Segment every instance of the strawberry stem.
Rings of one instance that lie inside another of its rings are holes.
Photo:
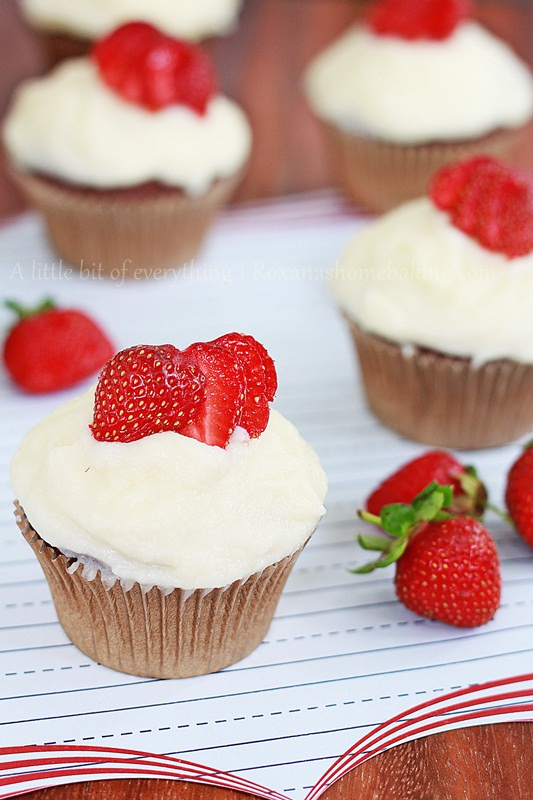
[[[381,517],[371,513],[363,509],[359,509],[357,513],[362,520],[370,523],[380,527],[382,526],[382,522]]]
[[[51,298],[44,298],[37,306],[31,307],[26,307],[22,305],[17,301],[8,299],[4,301],[4,305],[11,310],[17,315],[19,320],[25,319],[35,315],[55,308],[56,306],[54,302]]]
[[[484,509],[488,509],[494,513],[504,521],[514,527],[514,523],[510,515],[498,507],[487,501],[484,504]]]

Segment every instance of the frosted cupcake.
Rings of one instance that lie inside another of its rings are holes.
[[[190,676],[219,670],[249,654],[263,638],[290,570],[322,515],[327,482],[316,455],[290,422],[268,406],[277,385],[273,364],[265,349],[250,336],[230,333],[212,342],[192,345],[182,352],[170,345],[133,347],[118,354],[103,368],[97,388],[63,405],[27,434],[11,463],[11,480],[17,499],[19,527],[37,555],[49,582],[59,618],[69,638],[86,654],[105,665],[132,674],[166,678]]]
[[[358,354],[368,405],[385,425],[412,439],[439,446],[468,449],[504,444],[530,431],[533,426],[533,320],[530,310],[533,299],[533,186],[530,179],[489,158],[478,157],[443,168],[433,180],[430,196],[410,201],[374,221],[349,243],[338,262],[331,287],[334,297],[347,318]]]
[[[513,160],[521,144],[526,127],[533,114],[533,80],[529,69],[506,44],[469,18],[470,4],[467,0],[429,0],[421,4],[408,0],[382,0],[370,7],[363,23],[350,29],[314,60],[305,75],[305,89],[309,104],[317,118],[322,121],[335,179],[351,198],[369,210],[382,212],[425,193],[430,177],[444,164],[480,153],[488,154],[506,160]]]
[[[145,23],[132,23],[116,30],[96,45],[91,58],[67,60],[48,76],[27,82],[17,91],[4,126],[4,140],[15,178],[32,203],[43,212],[50,237],[60,256],[78,268],[98,270],[102,274],[140,278],[161,269],[178,267],[195,256],[200,248],[214,214],[227,201],[241,177],[252,144],[248,120],[237,105],[217,92],[214,71],[208,58],[198,47],[166,36]]]
[[[21,0],[20,6],[24,19],[40,37],[45,46],[52,64],[62,58],[85,55],[93,42],[108,34],[115,28],[132,21],[143,21],[151,24],[170,36],[197,42],[228,34],[236,27],[242,0],[152,0],[148,3],[143,0]]]

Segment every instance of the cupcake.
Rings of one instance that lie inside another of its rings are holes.
[[[28,432],[11,463],[11,480],[16,495],[18,526],[36,554],[48,580],[60,622],[73,643],[87,655],[109,667],[131,674],[164,678],[185,677],[217,671],[249,654],[262,641],[290,570],[323,513],[327,481],[314,451],[300,436],[292,424],[268,405],[276,389],[275,369],[265,349],[250,336],[228,334],[208,343],[197,343],[181,351],[170,345],[133,347],[119,353],[103,368],[96,388],[66,403]]]
[[[425,193],[430,177],[446,163],[483,153],[508,161],[515,159],[533,112],[533,80],[529,69],[508,46],[470,18],[470,3],[466,0],[381,0],[370,7],[362,23],[351,28],[311,62],[305,76],[305,90],[310,107],[324,129],[335,182],[357,203],[371,211],[382,212]]]
[[[530,309],[533,303],[533,184],[530,178],[489,157],[475,157],[443,168],[434,178],[429,196],[410,201],[373,221],[347,245],[335,268],[331,289],[348,322],[358,354],[363,384],[370,408],[385,425],[404,436],[428,444],[460,449],[488,447],[506,443],[530,431],[533,426],[533,320]]]
[[[150,4],[142,0],[53,0],[21,0],[20,7],[24,19],[40,38],[47,53],[49,62],[53,64],[65,57],[76,57],[87,54],[93,42],[107,35],[117,27],[132,21],[142,21],[152,24],[168,35],[194,42],[206,42],[216,37],[228,34],[236,27],[242,0],[151,0]]]
[[[4,127],[4,141],[15,179],[31,202],[43,213],[50,238],[61,258],[89,274],[139,278],[152,276],[159,270],[178,267],[193,258],[201,246],[214,214],[229,199],[242,174],[251,146],[251,131],[245,115],[237,105],[217,92],[214,71],[208,57],[196,46],[171,38],[145,23],[132,23],[119,28],[96,45],[90,58],[68,59],[47,76],[24,83],[16,93]]]

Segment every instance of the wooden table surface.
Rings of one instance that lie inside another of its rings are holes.
[[[256,139],[252,162],[237,201],[311,190],[327,186],[331,183],[319,133],[299,91],[299,75],[309,59],[359,15],[365,0],[245,0],[241,23],[236,34],[214,43],[212,53],[218,66],[224,89],[243,104],[251,119]],[[331,787],[323,796],[329,800],[516,800],[533,800],[533,725],[526,723],[502,723],[437,734],[396,747],[363,764]],[[180,781],[123,779],[75,784],[25,794],[28,800],[140,800],[151,798],[191,800],[243,800],[251,795]],[[15,10],[15,0],[0,0],[0,116],[4,111],[13,87],[24,77],[39,73],[45,68],[45,59],[37,39],[24,27]],[[521,56],[533,64],[533,3],[529,0],[479,0],[477,14],[482,22],[512,43]],[[11,217],[24,209],[24,203],[8,179],[0,160],[0,217]],[[533,170],[533,147],[530,143],[521,156],[523,165]]]

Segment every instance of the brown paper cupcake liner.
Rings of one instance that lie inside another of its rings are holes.
[[[365,394],[370,408],[387,427],[409,438],[427,444],[458,449],[473,449],[497,446],[513,441],[533,429],[533,366],[506,359],[499,359],[477,366],[470,359],[450,356],[431,350],[414,347],[406,348],[362,330],[349,320],[350,331],[357,351]]]
[[[217,671],[245,657],[260,644],[269,626],[284,585],[301,549],[246,579],[222,588],[186,591],[178,588],[169,591],[155,586],[147,589],[135,582],[130,589],[117,580],[110,586],[104,582],[99,571],[86,578],[82,566],[76,567],[76,558],[70,558],[44,541],[29,523],[21,506],[16,502],[17,525],[36,555],[48,581],[60,623],[71,640],[82,652],[101,664],[129,674],[159,678],[189,677]]]
[[[345,193],[359,205],[370,211],[382,213],[404,202],[425,195],[431,178],[436,171],[448,163],[478,154],[490,155],[506,161],[512,161],[521,145],[526,128],[501,130],[471,141],[449,142],[436,142],[418,145],[397,145],[377,140],[368,139],[343,131],[328,123],[323,124],[334,180]]]
[[[152,183],[125,189],[103,190],[72,186],[44,176],[13,169],[12,175],[31,204],[43,213],[49,237],[60,257],[77,269],[86,278],[109,277],[117,281],[165,277],[165,270],[180,268],[198,254],[215,214],[228,201],[241,178],[241,173],[216,181],[208,191],[199,196],[186,195],[183,190]]]

